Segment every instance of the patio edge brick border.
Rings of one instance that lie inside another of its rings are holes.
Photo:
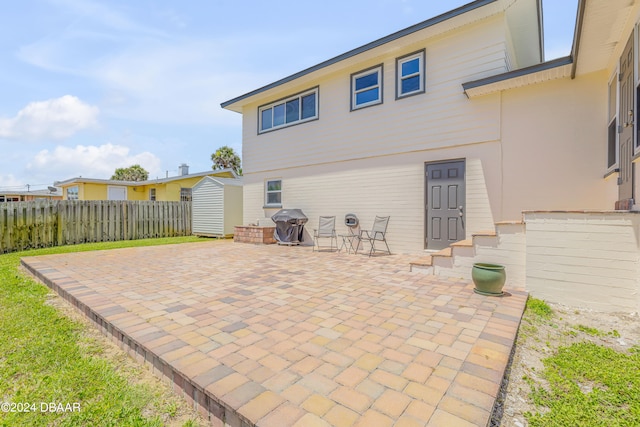
[[[256,425],[248,420],[232,408],[195,383],[189,378],[135,339],[114,325],[59,285],[52,279],[45,276],[41,271],[54,272],[54,269],[39,270],[36,262],[27,263],[22,258],[20,263],[23,268],[83,314],[106,336],[111,338],[114,343],[138,363],[146,365],[153,374],[168,385],[173,385],[174,392],[183,397],[215,427],[217,421],[221,427],[256,427]],[[77,281],[69,278],[61,277],[57,281],[66,279],[65,283],[69,284]]]

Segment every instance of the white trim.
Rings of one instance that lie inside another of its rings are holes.
[[[264,207],[270,207],[276,208],[282,206],[282,178],[273,178],[271,179],[266,179],[264,185]],[[269,203],[268,199],[269,194],[280,194],[280,203]],[[280,182],[280,190],[269,190],[269,182]]]
[[[77,185],[73,186],[71,186],[66,188],[65,190],[66,200],[79,200],[79,186]],[[75,197],[71,198],[69,198],[69,190],[73,190],[71,189],[75,189]]]
[[[107,186],[107,200],[128,200],[128,190],[126,186]],[[113,188],[114,191],[115,189],[119,190],[124,189],[124,198],[122,199],[112,199],[111,196],[110,192]]]

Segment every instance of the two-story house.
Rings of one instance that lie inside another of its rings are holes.
[[[574,291],[578,299],[592,288],[612,285],[610,266],[616,265],[615,287],[622,307],[626,298],[639,307],[638,221],[631,211],[640,191],[640,177],[634,171],[640,148],[635,111],[640,90],[639,41],[640,2],[625,0],[579,0],[573,47],[570,56],[545,62],[543,55],[542,8],[540,0],[478,0],[375,41],[223,103],[221,107],[243,114],[244,222],[270,215],[281,207],[302,209],[313,223],[319,215],[357,214],[366,229],[377,215],[391,215],[387,240],[393,252],[438,250],[509,221],[521,221],[518,246],[504,250],[504,263],[512,263],[511,276],[545,292],[577,286]]]

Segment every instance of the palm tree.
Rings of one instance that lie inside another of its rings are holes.
[[[130,181],[144,181],[148,179],[148,172],[138,164],[125,168],[117,168],[114,174],[111,178],[111,180]]]
[[[229,168],[233,170],[237,175],[242,175],[241,160],[240,158],[231,147],[226,146],[222,146],[216,150],[216,152],[211,155],[211,159],[213,162],[212,170],[217,170]]]

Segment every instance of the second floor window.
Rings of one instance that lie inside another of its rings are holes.
[[[259,133],[265,132],[316,119],[318,118],[318,88],[313,89],[279,101],[263,106],[258,109],[259,113]]]
[[[397,59],[397,89],[396,94],[397,98],[425,92],[425,87],[424,58],[425,54],[423,50]]]
[[[352,110],[382,103],[382,64],[374,68],[363,71],[352,75],[351,80],[351,90],[352,94],[351,107]]]

